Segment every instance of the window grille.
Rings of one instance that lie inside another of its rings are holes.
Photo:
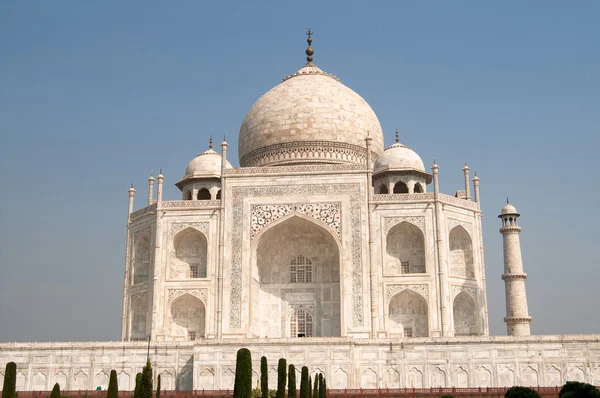
[[[307,311],[300,309],[295,312],[291,317],[290,332],[291,337],[313,337],[313,329],[312,316]]]
[[[406,274],[410,273],[410,270],[409,261],[401,261],[401,272],[402,274]]]
[[[189,277],[192,278],[199,278],[199,264],[190,264],[190,268]]]
[[[405,328],[404,331],[404,337],[411,338],[413,337],[413,329],[411,328]]]
[[[310,259],[302,255],[299,255],[291,261],[290,266],[290,283],[308,283],[313,281],[312,274],[312,263]]]
[[[193,341],[197,340],[196,339],[196,332],[194,331],[189,331],[188,334],[188,340]]]

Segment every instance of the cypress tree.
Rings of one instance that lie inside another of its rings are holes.
[[[318,374],[315,373],[314,385],[313,389],[312,398],[319,398],[318,391],[318,382],[319,378]]]
[[[252,369],[251,354],[249,350],[245,348],[241,348],[237,353],[235,379],[233,398],[250,398],[252,395]]]
[[[15,362],[10,362],[6,364],[4,380],[2,392],[2,398],[16,398],[16,379],[17,367]]]
[[[107,394],[107,398],[118,398],[118,386],[117,375],[116,370],[111,370],[108,388]]]
[[[145,367],[143,369],[141,378],[141,382],[139,392],[139,398],[152,398],[153,392],[153,388],[152,384],[153,380],[152,369],[150,361],[148,360]]]
[[[288,370],[288,398],[295,398],[297,397],[296,390],[296,381],[295,366],[292,364],[290,364]]]
[[[308,384],[308,398],[312,398],[312,378],[310,374],[309,373]]]
[[[261,357],[261,386],[262,398],[269,398],[268,377],[268,366],[267,359],[265,356]]]
[[[326,398],[327,396],[327,388],[326,379],[327,378],[323,377],[323,398]]]
[[[301,369],[301,373],[300,394],[300,398],[309,398],[310,392],[310,383],[308,377],[308,368],[304,365]]]
[[[160,398],[161,384],[161,377],[159,374],[157,378],[157,383],[156,398]]]
[[[140,372],[136,374],[136,381],[133,398],[140,398],[140,393],[142,382],[142,373]]]
[[[285,398],[286,380],[286,361],[284,358],[280,358],[278,362],[278,382],[276,398]]]
[[[51,392],[50,397],[51,398],[60,398],[60,396],[61,396],[59,383],[55,383],[55,384]]]
[[[320,372],[319,377],[318,397],[319,398],[325,398],[325,392],[324,377],[322,373],[321,374]]]

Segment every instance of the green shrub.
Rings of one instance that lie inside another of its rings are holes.
[[[118,386],[117,375],[116,370],[111,370],[108,388],[107,394],[107,398],[118,398]]]
[[[315,374],[314,385],[313,387],[312,398],[319,398],[318,387],[319,389],[319,381],[318,383],[319,378],[318,374]]]
[[[276,398],[285,398],[286,380],[286,372],[287,368],[286,365],[286,361],[284,358],[280,358],[278,362],[278,382]]]
[[[252,397],[252,369],[251,354],[249,350],[245,348],[241,348],[237,353],[235,379],[233,398],[248,398]]]
[[[527,387],[515,386],[508,389],[505,393],[505,398],[540,398],[540,395],[534,390]]]
[[[599,390],[590,384],[574,381],[567,381],[563,386],[560,391],[559,396],[561,398],[600,398],[600,390]]]
[[[139,398],[152,398],[153,394],[153,377],[151,364],[149,360],[148,360],[145,367],[143,368],[141,380],[141,384],[139,392]]]
[[[297,397],[296,388],[296,381],[295,366],[291,363],[288,368],[288,398],[295,398]]]
[[[16,398],[16,381],[17,367],[15,362],[9,362],[6,366],[2,394],[2,398]]]
[[[312,378],[310,374],[309,373],[308,384],[308,398],[312,398]]]
[[[133,398],[140,398],[140,393],[142,382],[142,374],[141,372],[136,374],[136,380]]]
[[[260,377],[262,379],[260,380],[261,384],[262,398],[269,398],[268,377],[268,366],[267,359],[265,356],[261,357],[261,365],[260,369],[261,373]]]
[[[50,395],[50,398],[60,398],[61,396],[59,383],[55,383],[55,384]]]

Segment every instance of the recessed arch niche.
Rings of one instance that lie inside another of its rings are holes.
[[[173,239],[173,249],[170,266],[170,279],[182,279],[207,278],[207,249],[208,243],[204,234],[196,229],[190,227],[179,232]]]
[[[149,278],[150,266],[150,244],[149,239],[145,236],[141,236],[139,240],[135,244],[133,264],[133,284],[143,283],[148,282]]]
[[[390,333],[402,333],[404,337],[429,337],[428,322],[428,310],[427,301],[419,294],[409,289],[405,289],[395,295],[390,299],[388,317],[390,324],[388,328]]]
[[[471,237],[467,231],[460,224],[451,230],[449,236],[449,242],[450,254],[449,258],[450,266],[450,274],[453,276],[469,278],[474,278],[473,247]]]
[[[298,337],[341,336],[340,313],[340,252],[337,240],[326,226],[300,215],[293,215],[276,222],[261,232],[254,247],[254,262],[251,285],[252,308],[251,331],[261,337]],[[303,327],[299,326],[299,314],[302,314]]]
[[[476,302],[468,293],[461,291],[455,298],[453,304],[454,332],[455,336],[475,336],[480,334],[479,320]]]
[[[384,270],[386,275],[395,275],[419,273],[426,273],[425,260],[425,256],[424,235],[420,228],[408,222],[404,221],[390,228],[386,238],[385,268]]]
[[[205,304],[198,298],[189,294],[185,294],[175,299],[171,304],[169,315],[170,329],[170,333],[175,339],[194,340],[205,337]]]

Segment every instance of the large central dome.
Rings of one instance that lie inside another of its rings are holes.
[[[309,39],[308,58],[309,62],[297,72],[283,79],[281,83],[270,90],[257,100],[247,114],[240,128],[239,141],[239,159],[242,167],[324,163],[366,164],[366,148],[365,139],[369,134],[372,139],[372,150],[373,160],[383,152],[383,138],[381,126],[375,113],[364,99],[333,76],[324,72],[312,63],[312,50]]]

